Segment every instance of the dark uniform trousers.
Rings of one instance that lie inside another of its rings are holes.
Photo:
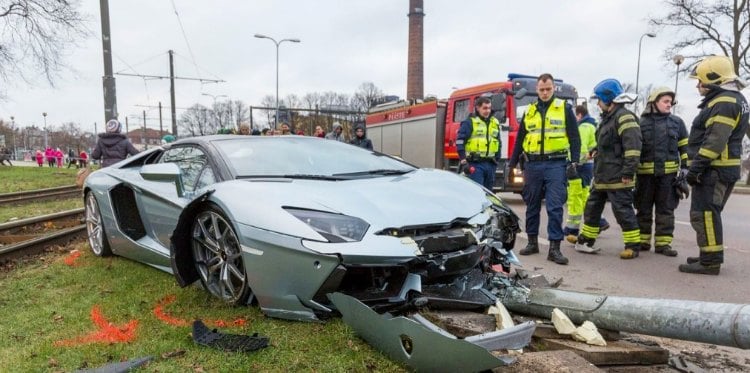
[[[567,180],[565,174],[567,162],[564,158],[541,161],[530,161],[526,163],[523,173],[524,179],[524,184],[522,192],[523,199],[527,206],[526,213],[526,230],[528,235],[533,236],[538,235],[540,224],[540,215],[542,200],[544,199],[548,217],[547,232],[549,241],[561,241],[563,237],[562,225],[563,221],[563,206],[567,200]],[[597,227],[599,222],[597,218]]]
[[[654,239],[655,247],[671,245],[673,236],[674,226],[674,211],[678,205],[679,198],[672,185],[676,175],[675,173],[658,176],[642,174],[637,175],[637,180],[635,192],[635,205],[637,212],[637,217],[641,238],[641,242],[650,244],[651,233],[652,229],[652,221],[655,225]],[[657,216],[653,219],[654,211]]]
[[[690,215],[691,224],[696,233],[698,246],[700,247],[700,262],[705,265],[719,264],[723,263],[723,233],[721,213],[733,189],[734,185],[720,180],[718,171],[712,168],[700,176],[700,182],[692,187]]]
[[[599,190],[593,187],[586,203],[582,233],[583,237],[595,239],[598,236],[600,220],[605,204],[609,200],[611,204],[612,211],[615,216],[617,222],[621,227],[623,232],[629,232],[635,235],[635,237],[624,237],[625,247],[635,250],[639,248],[640,243],[638,239],[638,222],[632,207],[633,201],[633,189],[625,189]]]

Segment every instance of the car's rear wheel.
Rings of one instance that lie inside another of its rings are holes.
[[[85,217],[88,240],[93,253],[98,256],[102,257],[111,256],[112,252],[106,237],[102,217],[94,192],[87,192],[85,199]]]
[[[193,224],[192,235],[192,248],[195,265],[204,286],[211,294],[229,304],[236,305],[245,304],[251,293],[243,261],[239,239],[232,225],[219,208],[211,205],[196,216]]]

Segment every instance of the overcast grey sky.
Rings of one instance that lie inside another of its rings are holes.
[[[362,82],[371,81],[387,94],[406,95],[408,0],[365,1],[361,0],[274,1],[110,0],[110,16],[115,72],[169,75],[167,50],[174,49],[176,76],[224,79],[227,83],[211,84],[177,80],[177,107],[186,107],[198,102],[209,106],[214,100],[201,94],[225,95],[257,106],[264,95],[275,93],[275,47],[271,41],[252,37],[257,32],[278,38],[300,38],[301,44],[283,43],[280,49],[280,97],[293,93],[332,91],[352,94]],[[453,88],[504,80],[509,71],[535,75],[546,72],[575,85],[582,95],[589,95],[596,82],[609,77],[635,83],[639,36],[648,31],[658,32],[657,38],[644,38],[641,54],[640,85],[674,86],[674,64],[666,64],[662,54],[671,34],[650,29],[646,18],[666,12],[658,0],[475,1],[425,0],[424,39],[424,67],[425,93],[447,98]],[[101,78],[103,73],[99,10],[99,0],[82,0],[83,9],[90,17],[91,37],[69,51],[67,61],[75,70],[64,74],[53,89],[40,80],[34,87],[20,82],[8,87],[8,100],[0,103],[0,118],[8,119],[12,114],[20,126],[43,123],[42,112],[46,112],[49,127],[72,120],[91,132],[96,121],[101,132],[104,117]],[[146,80],[134,77],[117,76],[117,101],[121,121],[126,115],[141,116],[142,105],[164,104],[165,129],[169,120],[169,80]],[[679,83],[680,113],[688,124],[692,121],[698,100],[694,81],[681,76]],[[173,3],[179,13],[187,41],[182,33]],[[148,127],[158,128],[158,121],[148,121]],[[148,117],[157,117],[159,113],[150,109]]]

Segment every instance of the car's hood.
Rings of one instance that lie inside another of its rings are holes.
[[[226,206],[238,222],[280,232],[294,232],[290,220],[298,220],[280,207],[292,207],[333,212],[362,218],[373,228],[377,229],[450,222],[457,218],[469,218],[483,211],[490,203],[486,197],[486,191],[473,181],[445,171],[428,169],[421,169],[404,175],[341,181],[333,181],[273,179],[251,179],[230,181],[215,185],[215,198],[231,205]]]

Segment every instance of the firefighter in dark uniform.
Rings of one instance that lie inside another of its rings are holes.
[[[602,212],[607,201],[611,203],[612,210],[618,223],[622,227],[624,248],[620,253],[620,258],[627,259],[638,257],[640,246],[640,231],[633,207],[633,194],[634,178],[641,154],[641,133],[636,115],[624,107],[625,103],[631,103],[635,98],[623,93],[622,85],[616,79],[605,79],[594,88],[594,93],[598,100],[598,105],[602,112],[602,117],[597,132],[597,147],[593,153],[595,158],[594,169],[594,180],[584,212],[584,223],[578,239],[578,245],[586,245],[587,249],[576,249],[585,252],[595,252],[594,243],[600,231],[599,224]]]
[[[666,87],[659,87],[652,91],[648,98],[646,107],[641,116],[640,127],[642,138],[642,147],[635,188],[635,204],[640,231],[640,251],[647,251],[651,249],[652,225],[655,225],[653,241],[656,253],[672,257],[679,253],[671,246],[674,228],[674,211],[678,205],[680,197],[673,185],[680,169],[687,170],[687,152],[688,132],[682,119],[671,113],[671,108],[675,103],[675,92]]]
[[[494,185],[496,169],[501,153],[500,123],[492,114],[491,101],[489,97],[477,97],[475,101],[475,112],[467,119],[462,122],[458,131],[456,143],[460,162],[460,168],[469,167],[474,170],[467,176],[491,191]]]
[[[560,243],[563,238],[563,207],[567,198],[567,179],[578,179],[576,168],[580,157],[581,142],[576,118],[571,105],[554,96],[554,79],[549,73],[538,76],[536,88],[539,99],[529,106],[521,121],[512,156],[509,163],[510,168],[514,169],[521,159],[524,181],[522,196],[527,206],[526,213],[526,229],[528,236],[528,245],[519,252],[522,256],[539,253],[538,239],[541,206],[544,199],[548,216],[547,231],[550,244],[547,260],[563,265],[568,264],[568,259],[560,252]]]
[[[687,263],[679,266],[680,272],[701,274],[718,275],[724,259],[723,250],[723,237],[721,213],[731,193],[734,183],[739,179],[742,148],[742,139],[747,130],[749,113],[748,103],[740,91],[744,86],[736,74],[731,60],[724,56],[711,56],[699,61],[690,77],[698,79],[697,87],[703,99],[699,106],[701,110],[693,122],[688,140],[688,148],[689,170],[685,178],[692,187],[692,195],[690,213],[691,224],[695,231],[700,252],[698,257],[687,257]]]

